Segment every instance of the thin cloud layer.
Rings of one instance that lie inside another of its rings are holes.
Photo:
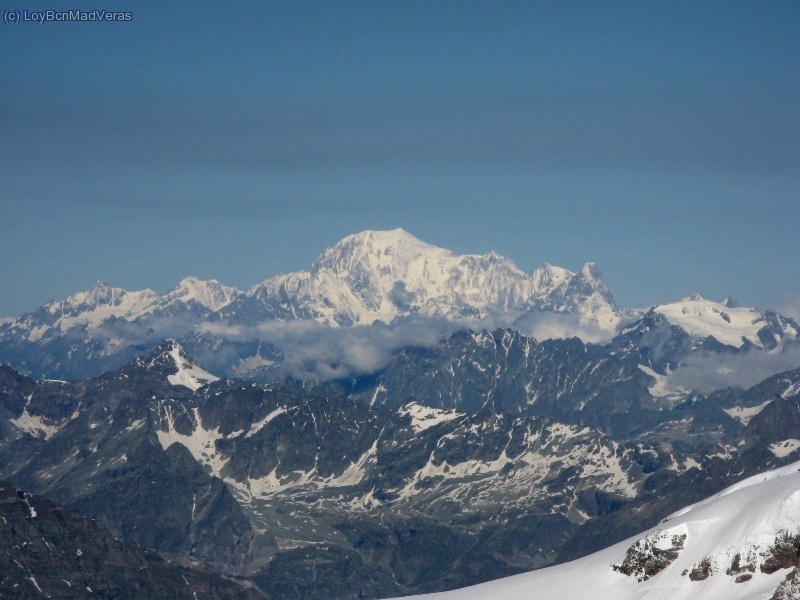
[[[369,326],[335,328],[309,320],[278,322],[266,322],[250,327],[218,323],[204,323],[198,329],[200,333],[229,340],[242,342],[260,340],[279,348],[283,359],[276,372],[284,376],[305,380],[321,381],[346,378],[374,373],[382,369],[400,349],[407,347],[434,347],[457,330],[465,328],[466,324],[434,319],[418,319],[413,321],[396,323],[390,326],[380,323]],[[579,337],[585,342],[601,342],[609,339],[611,332],[583,322],[577,316],[538,312],[521,320],[511,313],[504,319],[485,320],[469,324],[468,328],[492,330],[502,327],[511,327],[537,340]],[[397,300],[402,301],[403,290],[396,290]]]
[[[313,381],[321,381],[344,378],[373,373],[384,367],[399,349],[406,347],[434,347],[441,339],[457,329],[457,325],[441,321],[422,321],[389,327],[380,323],[374,325],[343,328],[325,325],[309,320],[280,322],[264,322],[252,327],[236,326],[220,323],[204,323],[198,328],[200,333],[235,341],[261,340],[277,347],[284,358],[277,370],[281,376]]]
[[[668,376],[668,387],[675,389],[685,389],[703,393],[730,387],[750,388],[767,378],[779,373],[800,368],[800,347],[793,346],[781,352],[765,352],[755,349],[739,354],[704,354],[692,356]]]
[[[782,298],[779,306],[777,312],[782,315],[791,318],[800,324],[800,295],[796,294],[785,294]]]

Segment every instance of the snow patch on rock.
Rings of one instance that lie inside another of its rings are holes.
[[[772,400],[768,400],[759,405],[751,407],[736,407],[728,409],[723,409],[727,414],[741,422],[742,424],[747,425],[753,417],[760,413]]]
[[[178,432],[175,428],[174,421],[174,415],[171,408],[166,407],[162,416],[166,422],[166,429],[157,429],[157,435],[159,442],[164,450],[168,449],[173,443],[178,443],[186,447],[195,459],[203,465],[208,465],[213,475],[218,476],[229,459],[222,456],[216,449],[216,440],[227,437],[234,437],[239,433],[226,436],[219,431],[219,427],[212,429],[205,429],[202,424],[197,407],[192,410],[194,428],[191,434],[187,435]]]
[[[411,425],[415,432],[420,432],[445,422],[464,416],[464,414],[451,409],[447,410],[428,407],[415,403],[408,403],[398,410],[399,415],[409,415],[411,418]]]
[[[35,437],[47,440],[51,439],[66,423],[68,419],[60,422],[55,422],[42,416],[30,414],[26,406],[21,416],[10,421],[12,424],[21,430]]]
[[[171,348],[168,353],[173,359],[179,372],[168,376],[169,383],[176,386],[184,386],[195,391],[205,385],[219,380],[220,378],[210,373],[192,361],[183,353],[181,348],[177,343],[173,343]]]
[[[769,450],[778,458],[782,458],[790,454],[800,448],[800,440],[796,439],[790,439],[775,443],[774,443],[769,446]]]

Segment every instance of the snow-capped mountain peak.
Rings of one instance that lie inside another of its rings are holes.
[[[575,276],[571,282],[571,291],[573,295],[578,294],[581,296],[588,298],[592,297],[595,302],[602,303],[614,306],[614,302],[613,297],[604,280],[598,266],[595,263],[589,262],[584,265],[579,273]]]
[[[782,337],[785,333],[794,338],[798,333],[790,319],[779,317],[773,313],[759,311],[753,308],[739,307],[707,300],[697,293],[674,303],[659,305],[651,309],[657,314],[663,315],[671,323],[680,327],[693,336],[700,338],[712,337],[722,344],[740,348],[747,342],[759,347],[765,347],[765,340],[762,330],[773,322],[776,327],[772,327],[768,335]],[[768,340],[768,345],[774,346],[776,340]]]
[[[343,238],[340,242],[326,249],[311,266],[312,275],[322,270],[328,270],[340,276],[346,276],[354,272],[376,269],[389,272],[397,279],[404,279],[408,277],[413,264],[420,260],[434,261],[448,259],[453,256],[453,252],[425,243],[401,228],[388,231],[377,231],[369,230]]]
[[[575,275],[566,269],[545,263],[543,265],[532,272],[530,276],[533,288],[538,291],[539,294],[543,295],[550,292],[558,287],[568,279]]]
[[[90,289],[70,295],[65,301],[56,301],[51,304],[53,313],[57,309],[63,312],[81,311],[82,312],[103,307],[110,307],[121,306],[145,300],[152,300],[158,297],[157,293],[149,289],[133,292],[129,292],[121,288],[116,288],[98,280]]]
[[[705,302],[706,300],[699,292],[695,292],[691,294],[680,299],[679,302],[692,302],[694,301],[699,302]]]
[[[66,300],[55,300],[45,305],[42,310],[22,317],[20,325],[30,329],[31,341],[39,339],[50,325],[64,331],[74,326],[96,326],[109,317],[122,318],[132,320],[149,311],[153,305],[161,296],[155,291],[148,289],[130,292],[120,288],[112,287],[102,282],[98,282],[88,290],[70,295]]]
[[[48,305],[50,314],[75,315],[79,313],[87,316],[86,323],[97,323],[110,316],[132,319],[163,308],[177,302],[187,304],[193,301],[212,311],[216,311],[229,304],[243,293],[236,288],[225,286],[213,279],[207,281],[191,276],[183,279],[168,293],[161,295],[152,290],[128,291],[98,281],[88,290],[70,295],[65,301],[55,301]],[[87,318],[93,312],[97,312],[96,318]]]
[[[35,354],[33,372],[71,378],[74,367],[101,360],[106,368],[118,367],[131,357],[132,349],[168,337],[204,336],[206,322],[226,321],[233,329],[278,321],[311,320],[334,327],[391,323],[396,320],[442,319],[464,327],[516,326],[529,315],[536,320],[541,312],[553,312],[568,316],[569,327],[547,325],[554,335],[589,330],[594,340],[611,338],[626,313],[617,309],[597,266],[589,262],[577,273],[547,263],[529,274],[522,271],[513,261],[496,252],[461,255],[422,241],[401,228],[387,231],[370,230],[348,236],[321,253],[309,270],[274,276],[244,292],[212,280],[187,277],[164,295],[148,289],[131,292],[100,283],[88,290],[51,303],[0,326],[0,341],[11,353],[10,363],[22,354]],[[54,365],[42,347],[66,338],[81,339],[79,354],[74,351]]]
[[[581,275],[588,281],[593,281],[597,282],[602,280],[602,275],[596,263],[592,262],[588,262],[584,264],[581,270]]]
[[[535,308],[560,312],[578,312],[582,318],[594,319],[598,311],[604,315],[603,325],[612,329],[620,318],[597,267],[589,263],[578,275],[561,268],[546,264],[527,276],[513,261],[493,251],[483,254],[456,255],[451,251],[424,242],[400,228],[389,231],[366,231],[348,236],[322,253],[308,271],[274,277],[251,289],[244,300],[230,310],[243,314],[262,314],[274,318],[275,304],[290,318],[309,318],[334,325],[370,324],[378,320],[389,322],[397,317],[411,314],[467,322],[490,317],[497,318],[510,311],[522,311]],[[583,295],[573,302],[566,297],[574,292]],[[590,297],[592,303],[576,311],[576,307]]]
[[[222,285],[218,281],[213,279],[205,281],[195,277],[191,276],[183,279],[163,298],[168,301],[178,300],[184,303],[195,301],[212,311],[217,311],[231,303],[236,298],[242,294],[240,290]]]
[[[110,303],[116,297],[125,293],[123,289],[113,288],[104,282],[98,280],[90,289],[70,295],[66,300],[65,304],[76,307],[83,305],[93,306]]]

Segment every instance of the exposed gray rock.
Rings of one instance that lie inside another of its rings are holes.
[[[664,548],[665,542],[669,536],[665,533],[657,530],[641,540],[637,540],[626,552],[626,556],[621,564],[612,566],[614,570],[635,578],[639,582],[645,581],[662,571],[678,558],[680,552],[684,546],[686,535],[673,535]]]

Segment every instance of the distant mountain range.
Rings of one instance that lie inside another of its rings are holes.
[[[733,388],[680,401],[650,395],[655,378],[639,366],[639,355],[593,355],[599,350],[574,339],[537,342],[508,329],[490,333],[458,332],[432,350],[406,349],[379,375],[349,383],[356,386],[343,396],[344,381],[325,386],[265,383],[217,378],[172,340],[118,370],[77,382],[37,380],[0,366],[0,476],[26,492],[40,493],[103,523],[115,537],[142,545],[177,563],[251,581],[272,598],[374,598],[451,589],[583,556],[646,529],[687,503],[698,501],[749,475],[796,462],[800,448],[800,369],[778,374],[749,389]]]
[[[573,337],[605,345],[609,355],[615,352],[637,353],[658,384],[653,389],[665,396],[682,390],[723,388],[733,383],[750,385],[767,376],[790,368],[800,338],[800,327],[790,319],[772,312],[739,307],[728,299],[720,304],[695,296],[640,312],[618,308],[596,265],[588,263],[577,273],[546,264],[527,275],[498,253],[460,256],[423,242],[402,230],[368,231],[347,237],[321,254],[308,271],[275,276],[244,292],[210,281],[188,277],[163,296],[151,290],[131,292],[99,283],[89,290],[46,304],[33,312],[0,324],[0,361],[32,376],[74,380],[115,369],[155,348],[167,338],[175,339],[218,375],[266,381],[297,379],[321,381],[375,374],[405,347],[432,348],[456,330],[508,328],[538,340]],[[720,362],[735,355],[756,357],[750,381],[726,381],[724,374],[733,370],[717,363],[718,381],[700,380],[700,372],[707,376],[710,353]],[[671,375],[682,366],[688,367],[676,376]]]
[[[700,501],[747,476],[796,462],[800,451],[800,326],[779,314],[693,296],[638,312],[617,307],[596,266],[588,262],[577,274],[547,264],[527,275],[499,254],[458,256],[398,230],[355,234],[324,251],[309,271],[276,276],[245,292],[189,277],[168,293],[130,292],[100,284],[0,325],[0,477],[27,493],[41,494],[101,523],[114,537],[143,546],[184,567],[207,570],[255,586],[274,600],[374,598],[448,590],[585,556],[634,535],[601,569],[597,561],[585,563],[610,591],[651,589],[635,581],[673,559],[697,579],[719,571],[725,561],[715,549],[706,564],[692,527],[638,535],[687,503]],[[779,584],[759,571],[767,560],[744,555],[724,567],[750,589]],[[11,586],[64,592],[62,584],[30,569],[16,571]],[[191,580],[174,593],[210,588],[228,594],[215,580]],[[62,581],[74,581],[84,565],[64,560]],[[772,528],[757,552],[780,541]],[[678,576],[680,590],[697,591]]]
[[[622,317],[595,264],[587,263],[578,274],[546,264],[529,274],[522,272],[512,261],[493,252],[483,255],[455,255],[450,251],[427,244],[401,229],[390,231],[367,231],[347,237],[323,252],[309,270],[272,277],[244,292],[225,286],[214,280],[204,281],[190,276],[165,295],[149,290],[130,292],[98,282],[91,290],[74,294],[64,301],[53,301],[16,322],[16,327],[27,329],[30,342],[41,339],[47,330],[43,326],[65,331],[82,324],[96,327],[111,316],[132,321],[145,317],[175,317],[185,313],[207,316],[213,313],[219,318],[250,325],[264,321],[306,319],[336,326],[369,325],[378,320],[388,323],[399,317],[415,315],[468,322],[511,312],[538,309],[575,313],[613,330]]]

